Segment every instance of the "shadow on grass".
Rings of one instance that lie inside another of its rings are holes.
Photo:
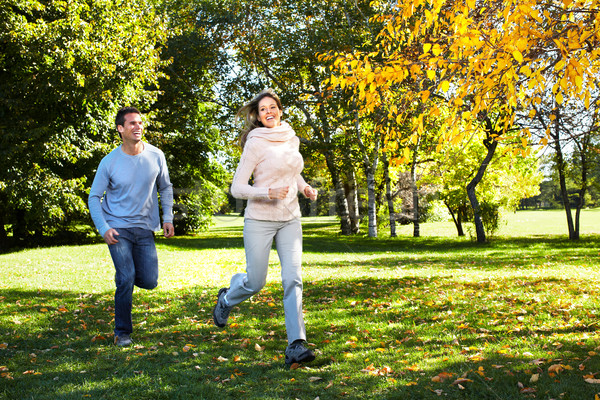
[[[262,292],[233,310],[227,329],[213,327],[211,317],[216,288],[201,287],[167,291],[136,291],[134,295],[134,347],[123,349],[112,346],[112,293],[84,294],[66,291],[32,291],[12,289],[2,292],[0,363],[3,367],[0,392],[4,398],[69,399],[94,398],[171,399],[245,398],[252,399],[308,398],[333,399],[343,398],[452,399],[520,399],[535,392],[541,398],[592,399],[595,386],[583,383],[583,374],[599,370],[600,361],[588,354],[597,347],[595,305],[576,301],[592,293],[592,286],[566,278],[506,279],[502,281],[459,282],[445,276],[343,279],[336,277],[305,283],[305,306],[309,342],[313,343],[319,358],[307,368],[292,370],[284,367],[283,356],[286,340],[280,283],[269,283]],[[577,307],[564,308],[553,294],[560,292]],[[548,370],[551,365],[561,365],[562,370],[553,375]],[[530,384],[531,375],[538,373],[539,381]],[[442,373],[444,383],[431,380]],[[451,384],[461,377],[463,383]]]

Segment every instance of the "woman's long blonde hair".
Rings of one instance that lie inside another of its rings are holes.
[[[262,91],[242,107],[239,110],[236,115],[236,121],[242,118],[244,119],[244,126],[241,130],[239,141],[240,146],[243,148],[246,142],[247,136],[250,131],[263,125],[258,119],[258,107],[259,103],[263,98],[268,97],[274,99],[279,109],[283,110],[281,101],[279,97],[272,89],[269,88]]]

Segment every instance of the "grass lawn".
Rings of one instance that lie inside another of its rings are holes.
[[[245,266],[240,217],[218,216],[215,227],[203,235],[157,240],[161,272],[159,287],[152,291],[134,291],[134,347],[123,349],[112,346],[113,266],[105,244],[28,249],[0,255],[0,399],[434,399],[593,399],[600,395],[599,270],[600,210],[585,210],[582,216],[581,241],[568,242],[563,211],[524,211],[509,215],[495,239],[481,246],[468,237],[457,239],[452,223],[421,224],[422,238],[411,238],[412,226],[399,227],[399,238],[344,237],[337,235],[338,225],[334,218],[322,217],[304,219],[304,309],[310,345],[317,354],[315,362],[294,370],[284,367],[285,332],[278,262],[274,251],[267,285],[262,292],[234,309],[227,329],[218,329],[211,323],[216,291]]]

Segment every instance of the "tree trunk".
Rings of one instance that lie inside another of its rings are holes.
[[[340,175],[333,158],[333,155],[330,150],[327,150],[322,153],[325,155],[326,163],[330,173],[335,192],[336,212],[340,219],[341,229],[342,235],[351,235],[351,226],[346,198],[343,185],[340,179]]]
[[[566,173],[565,169],[566,167],[561,147],[559,142],[557,140],[557,144],[555,147],[555,155],[556,165],[559,176],[559,183],[560,187],[561,197],[564,207],[566,215],[569,234],[569,240],[575,240],[579,239],[578,231],[575,230],[570,203],[568,192],[566,184]]]
[[[8,242],[8,236],[7,232],[5,228],[5,222],[4,217],[1,213],[0,216],[0,249],[3,248],[7,248],[9,247]]]
[[[484,145],[487,149],[487,153],[476,174],[472,180],[466,185],[467,194],[473,210],[476,233],[478,243],[484,243],[486,240],[486,236],[481,216],[480,206],[476,196],[475,189],[477,185],[482,179],[489,164],[495,153],[498,143],[492,134],[494,132],[491,121],[486,117],[487,133],[486,138],[484,141]]]
[[[446,201],[444,203],[452,217],[454,223],[457,230],[458,236],[461,237],[465,235],[464,232],[462,225],[462,222],[461,213],[459,209],[455,214],[454,210],[453,210]]]
[[[16,222],[12,230],[13,234],[13,238],[17,241],[25,239],[28,235],[28,231],[26,222],[25,217],[25,210],[17,209],[15,213]]]
[[[585,195],[587,191],[587,181],[588,161],[588,157],[587,157],[589,149],[588,145],[589,143],[587,139],[584,139],[579,147],[580,156],[581,174],[581,178],[580,187],[578,195],[579,196],[577,205],[576,209],[575,220],[575,232],[576,238],[574,239],[579,239],[580,235],[580,217],[582,208],[585,206]],[[588,134],[588,138],[590,137]]]
[[[391,188],[391,181],[389,173],[389,161],[385,152],[383,152],[382,156],[382,160],[384,169],[385,192],[388,208],[389,219],[390,229],[390,237],[397,237],[396,230],[395,212],[394,208],[393,199]]]
[[[413,158],[411,166],[411,187],[413,202],[413,237],[420,237],[420,231],[419,198],[417,186],[417,182],[416,169],[418,154],[419,146],[418,142],[413,151]]]
[[[355,112],[355,125],[357,140],[363,156],[363,165],[367,179],[368,205],[368,237],[377,237],[377,225],[376,202],[375,179],[375,173],[378,165],[379,141],[375,141],[375,145],[372,151],[372,160],[369,159],[368,150],[362,139],[359,116],[357,112]]]
[[[347,201],[349,213],[349,217],[351,226],[351,232],[355,234],[359,233],[360,229],[360,211],[358,202],[358,198],[356,176],[355,172],[353,167],[349,167],[347,173],[347,181],[344,186],[345,190],[345,194]]]
[[[575,229],[566,182],[566,163],[563,156],[560,138],[560,119],[561,117],[559,108],[555,109],[556,115],[555,124],[554,126],[555,130],[553,135],[554,141],[555,158],[556,166],[559,177],[560,192],[566,215],[569,235],[570,240],[579,240],[579,232]]]
[[[376,203],[375,180],[374,171],[369,168],[367,175],[368,201],[368,237],[377,237],[378,234],[377,229],[377,222]],[[376,168],[377,161],[375,160],[372,167]]]

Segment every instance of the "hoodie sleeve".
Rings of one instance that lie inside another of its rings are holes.
[[[254,187],[248,183],[255,168],[260,161],[260,152],[254,141],[249,140],[246,144],[242,153],[231,187],[231,193],[233,197],[240,199],[269,199],[268,193],[269,189],[268,187]]]
[[[309,186],[305,181],[303,177],[302,177],[299,173],[296,178],[297,182],[298,191],[304,196],[304,191],[307,186]]]

